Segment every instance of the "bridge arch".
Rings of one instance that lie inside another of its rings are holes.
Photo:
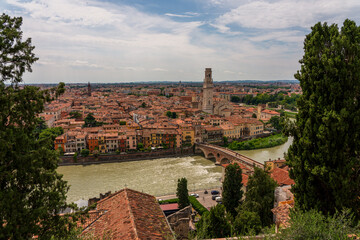
[[[231,162],[227,157],[223,157],[220,161],[221,166],[223,164],[230,164]]]
[[[210,152],[210,153],[207,154],[206,158],[212,160],[216,160],[216,158],[214,154]]]

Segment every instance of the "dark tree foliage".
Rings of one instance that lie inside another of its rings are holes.
[[[255,212],[260,218],[260,223],[262,227],[270,226],[272,222],[272,217],[273,215],[271,211],[274,205],[274,191],[277,185],[275,181],[270,177],[268,173],[263,170],[259,168],[255,167],[254,174],[249,177],[247,188],[247,192],[245,194],[245,200],[241,208],[240,213],[242,210]]]
[[[22,76],[25,71],[32,72],[31,65],[39,58],[36,58],[34,53],[32,52],[35,47],[31,45],[31,39],[29,38],[22,42],[22,32],[20,28],[22,24],[22,18],[12,18],[4,13],[0,17],[0,74],[2,82],[9,81],[12,83],[18,83],[22,81]]]
[[[231,97],[230,101],[235,103],[239,103],[241,101],[240,97],[236,96],[231,96]]]
[[[238,164],[231,164],[226,167],[225,172],[225,178],[223,184],[223,191],[222,193],[223,203],[225,207],[227,212],[231,214],[232,216],[236,216],[236,209],[239,205],[242,197],[243,196],[242,185],[243,187],[242,180],[242,171]]]
[[[48,128],[42,131],[39,135],[38,141],[42,144],[47,146],[50,149],[54,149],[54,141],[56,137],[64,133],[64,129],[63,131],[62,127],[55,127],[53,128]]]
[[[66,238],[68,234],[75,226],[69,217],[61,217],[57,213],[68,206],[66,202],[66,193],[68,189],[66,182],[62,180],[62,176],[55,171],[58,165],[58,153],[48,147],[49,145],[38,140],[38,134],[35,130],[42,121],[37,117],[44,109],[44,104],[65,91],[63,82],[56,88],[41,91],[38,87],[29,86],[19,87],[18,83],[22,81],[22,76],[25,71],[31,71],[31,66],[37,59],[32,52],[33,48],[30,39],[23,41],[21,28],[22,18],[13,18],[3,14],[0,18],[0,104],[1,108],[0,115],[0,239],[29,239],[36,235],[39,239]],[[12,84],[5,86],[5,81]]]
[[[259,215],[255,212],[243,210],[239,212],[235,219],[233,226],[234,228],[235,235],[239,236],[250,235],[254,235],[258,234],[261,230],[262,225],[261,222]]]
[[[82,149],[80,153],[82,157],[87,157],[90,153],[91,152],[87,149]]]
[[[178,179],[177,191],[176,196],[177,194],[179,209],[185,208],[186,206],[190,205],[190,203],[188,197],[189,196],[188,192],[187,183],[187,179],[185,178],[180,178],[182,179]]]
[[[100,122],[96,121],[96,120],[93,115],[92,113],[89,113],[85,119],[84,118],[85,125],[84,123],[83,127],[93,127],[102,126],[103,124],[103,122]]]
[[[272,126],[274,128],[277,130],[282,130],[284,126],[285,122],[285,121],[284,117],[274,116],[269,120],[269,122]]]
[[[77,111],[73,111],[69,113],[70,117],[70,118],[75,119],[81,118],[82,116],[83,115],[79,112]]]
[[[38,137],[39,134],[44,130],[48,128],[48,126],[46,124],[45,120],[43,118],[39,118],[38,120],[39,122],[34,131],[34,134]]]
[[[229,237],[231,234],[231,227],[228,220],[225,217],[225,207],[222,205],[218,205],[216,206],[211,208],[209,212],[205,212],[202,216],[200,220],[196,225],[197,231],[197,235],[198,239],[203,239],[218,238]]]
[[[336,209],[351,208],[359,218],[360,200],[360,166],[359,162],[360,138],[360,107],[359,102],[360,94],[360,28],[352,21],[346,19],[340,31],[337,25],[330,25],[318,23],[312,28],[312,32],[306,36],[304,43],[304,57],[300,60],[301,69],[294,77],[300,81],[303,94],[298,101],[299,112],[295,126],[291,127],[289,133],[294,136],[294,142],[290,148],[286,159],[288,164],[291,168],[290,175],[296,183],[292,189],[294,193],[297,207],[303,210],[315,209],[326,214],[334,214]]]
[[[325,240],[341,240],[356,239],[360,232],[360,228],[359,224],[355,225],[354,222],[354,217],[349,210],[345,210],[341,212],[337,212],[332,216],[326,216],[315,210],[310,210],[305,212],[301,211],[295,211],[291,212],[290,217],[289,227],[281,230],[281,234],[277,235],[275,239],[284,240],[292,239],[295,240],[312,239]],[[350,235],[354,236],[351,239]]]
[[[167,117],[175,119],[176,117],[177,119],[177,113],[175,112],[167,111],[166,114]]]

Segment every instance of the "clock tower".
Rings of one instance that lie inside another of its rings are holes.
[[[205,76],[203,86],[203,98],[202,109],[203,111],[208,113],[213,114],[213,85],[212,72],[211,68],[206,68],[205,71]]]

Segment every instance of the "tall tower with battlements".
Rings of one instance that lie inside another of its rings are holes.
[[[88,90],[87,95],[90,96],[91,96],[91,89],[90,82],[88,82]]]
[[[206,68],[205,71],[205,76],[203,86],[203,98],[202,109],[203,111],[208,113],[213,114],[213,85],[212,72],[211,68]]]

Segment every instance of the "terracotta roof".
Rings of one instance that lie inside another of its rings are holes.
[[[277,168],[273,169],[270,175],[280,186],[285,185],[291,185],[295,184],[294,180],[292,180],[289,176],[289,172],[281,168]]]
[[[86,225],[82,233],[83,236],[90,236],[96,238],[102,238],[106,235],[110,239],[160,239],[175,239],[163,212],[157,202],[155,197],[150,195],[125,188],[97,202],[96,212],[97,211],[104,213],[87,226]]]
[[[179,208],[178,203],[174,203],[170,204],[164,204],[160,205],[160,208],[163,210],[161,211],[174,210],[178,210]]]

